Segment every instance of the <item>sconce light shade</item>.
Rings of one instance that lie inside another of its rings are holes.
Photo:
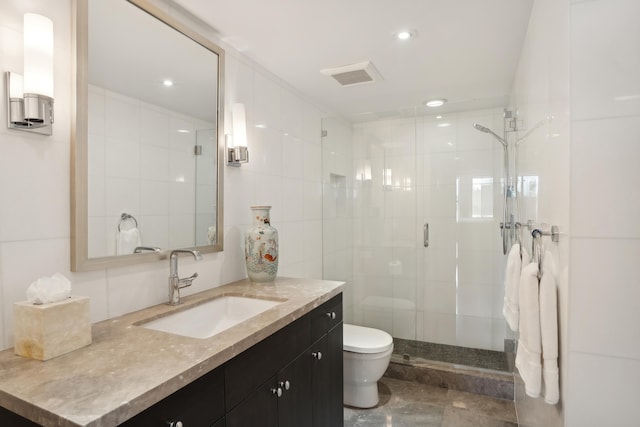
[[[245,108],[244,104],[236,103],[232,105],[232,113],[233,135],[234,146],[236,147],[240,146],[247,147],[246,115]]]
[[[227,163],[229,166],[240,167],[242,163],[248,163],[249,159],[247,144],[246,115],[244,104],[236,103],[231,105],[232,121],[232,137],[228,135],[227,143],[228,157],[228,161]]]
[[[53,111],[53,83],[54,75],[53,52],[53,23],[49,18],[36,14],[26,13],[24,17],[24,53],[24,76],[15,73],[7,72],[6,77],[8,116],[8,128],[27,131],[48,135],[52,135]]]
[[[53,24],[51,20],[44,16],[31,13],[24,14],[24,93],[29,94],[38,94],[53,98],[53,77],[54,73],[53,56]]]

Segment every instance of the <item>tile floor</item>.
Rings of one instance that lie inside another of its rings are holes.
[[[517,427],[515,408],[513,401],[503,400],[476,394],[430,386],[418,383],[383,377],[379,382],[380,403],[377,407],[365,410],[345,407],[344,412],[344,427]]]

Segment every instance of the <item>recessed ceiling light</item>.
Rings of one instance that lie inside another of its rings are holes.
[[[413,35],[410,31],[401,31],[397,33],[396,37],[400,40],[406,40],[410,39]]]
[[[164,81],[162,82],[165,87],[169,87],[173,86],[173,81],[168,79],[164,79],[166,80],[162,80]]]
[[[442,115],[438,115],[437,117],[436,115],[436,119],[441,119],[444,117]]]
[[[446,122],[445,123],[441,123],[437,124],[437,127],[448,127],[452,124]]]
[[[447,100],[443,98],[438,98],[440,99],[435,99],[429,100],[424,104],[428,107],[439,107],[443,105],[447,102]]]

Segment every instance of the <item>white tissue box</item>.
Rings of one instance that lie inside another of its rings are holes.
[[[35,305],[29,302],[22,302],[14,303],[14,320],[15,354],[21,356],[44,361],[75,350],[91,344],[92,340],[88,297],[76,297],[72,297],[59,302],[40,305]]]

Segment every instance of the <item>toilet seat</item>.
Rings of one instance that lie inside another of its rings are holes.
[[[387,351],[393,347],[393,338],[386,332],[381,330],[355,325],[343,324],[343,350],[349,352],[367,354],[378,353],[382,353]]]

